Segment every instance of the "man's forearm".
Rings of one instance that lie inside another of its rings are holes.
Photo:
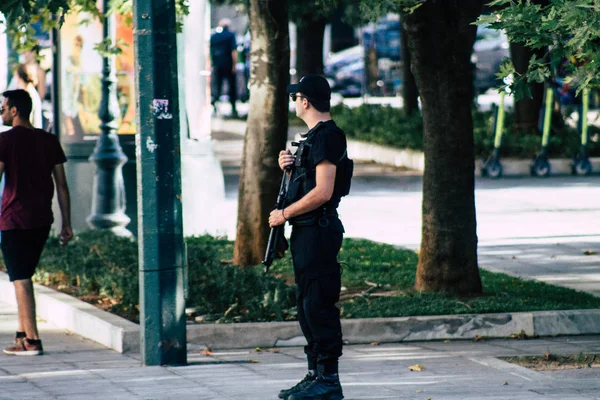
[[[57,188],[57,196],[62,218],[62,224],[64,225],[71,226],[71,222],[70,195],[68,187],[64,186],[66,187],[61,187]]]
[[[307,213],[314,210],[318,208],[324,204],[329,201],[331,196],[327,197],[318,187],[312,190],[305,196],[298,201],[291,204],[285,208],[285,218],[287,219]]]

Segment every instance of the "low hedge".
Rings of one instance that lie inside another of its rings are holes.
[[[406,116],[402,109],[378,105],[366,105],[350,108],[342,104],[332,107],[331,113],[336,122],[345,132],[348,138],[373,143],[399,148],[423,151],[423,124],[421,115],[411,116]],[[539,153],[541,145],[541,135],[537,132],[517,134],[513,132],[514,114],[510,111],[505,114],[505,127],[500,154],[504,157],[530,158]],[[494,144],[494,135],[492,131],[493,117],[490,111],[479,111],[473,110],[475,156],[480,159],[486,158],[491,154]],[[574,157],[580,150],[580,135],[575,129],[565,126],[552,128],[548,149],[551,157]],[[589,156],[600,156],[600,128],[590,125],[589,130],[590,139],[588,146]]]
[[[52,236],[47,243],[34,278],[37,282],[70,294],[136,322],[139,320],[139,284],[137,243],[127,238],[116,237],[109,232],[90,231],[79,234],[66,248],[60,248],[58,239]],[[295,302],[295,290],[283,281],[271,275],[263,276],[259,267],[242,268],[222,262],[223,259],[231,259],[234,244],[228,240],[206,236],[187,238],[189,293],[188,304],[199,309],[202,314],[219,316],[228,321],[258,321],[293,319],[293,309]]]

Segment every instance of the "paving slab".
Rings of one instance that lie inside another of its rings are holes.
[[[177,367],[140,367],[138,355],[122,355],[88,340],[55,329],[42,321],[40,325],[42,337],[49,343],[47,355],[39,357],[18,357],[0,356],[0,399],[66,399],[88,400],[101,398],[120,399],[275,399],[280,389],[294,384],[305,372],[305,358],[302,347],[293,347],[261,351],[254,349],[235,349],[215,351],[210,357],[194,351],[189,354],[190,365]],[[573,370],[548,373],[536,372],[498,360],[498,356],[517,355],[539,350],[574,354],[596,348],[600,342],[600,335],[532,340],[457,341],[400,343],[376,346],[364,345],[346,346],[339,366],[346,399],[442,399],[446,400],[471,399],[594,399],[600,388],[600,369]],[[15,314],[9,305],[0,304],[0,342],[10,342],[15,324],[6,316]],[[88,357],[93,357],[104,365],[85,367]],[[422,372],[411,372],[408,367],[417,363],[425,366]]]

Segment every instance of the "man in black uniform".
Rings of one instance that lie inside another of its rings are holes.
[[[212,66],[212,97],[211,104],[216,111],[216,102],[220,97],[224,79],[228,81],[229,99],[232,109],[232,117],[237,117],[236,104],[236,72],[237,48],[235,35],[228,29],[232,22],[227,19],[223,19],[219,22],[219,26],[210,39],[210,51]]]
[[[336,211],[342,196],[348,194],[352,171],[352,161],[348,159],[346,137],[333,121],[329,112],[331,92],[327,79],[317,75],[307,75],[297,84],[288,86],[288,90],[296,108],[296,114],[310,128],[294,157],[289,150],[279,152],[279,166],[283,169],[294,165],[288,193],[288,206],[282,210],[274,210],[270,215],[269,221],[271,228],[289,221],[293,227],[291,239],[291,247],[297,291],[298,320],[308,344],[305,348],[309,371],[305,378],[292,388],[279,392],[279,398],[292,400],[307,399],[340,400],[343,396],[338,374],[338,359],[342,353],[342,336],[339,311],[335,304],[339,299],[341,283],[340,266],[336,259],[341,246],[344,229]]]

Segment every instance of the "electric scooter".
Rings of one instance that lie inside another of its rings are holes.
[[[579,126],[581,134],[581,145],[580,152],[575,156],[572,164],[571,165],[573,175],[590,175],[592,171],[592,166],[587,154],[588,130],[588,123],[587,116],[589,108],[589,89],[582,89],[582,106],[579,121]]]
[[[542,145],[540,153],[534,157],[530,166],[530,173],[532,176],[547,177],[551,174],[551,168],[547,154],[547,150],[551,126],[552,112],[552,108],[554,101],[554,90],[549,83],[546,88],[545,97],[545,107],[543,117],[543,126]]]
[[[503,169],[500,160],[500,148],[503,131],[505,110],[504,111],[505,90],[500,93],[499,107],[492,103],[492,110],[494,113],[494,117],[493,130],[495,135],[494,140],[494,148],[492,153],[488,159],[484,163],[481,167],[481,174],[483,177],[498,178],[502,177]]]

